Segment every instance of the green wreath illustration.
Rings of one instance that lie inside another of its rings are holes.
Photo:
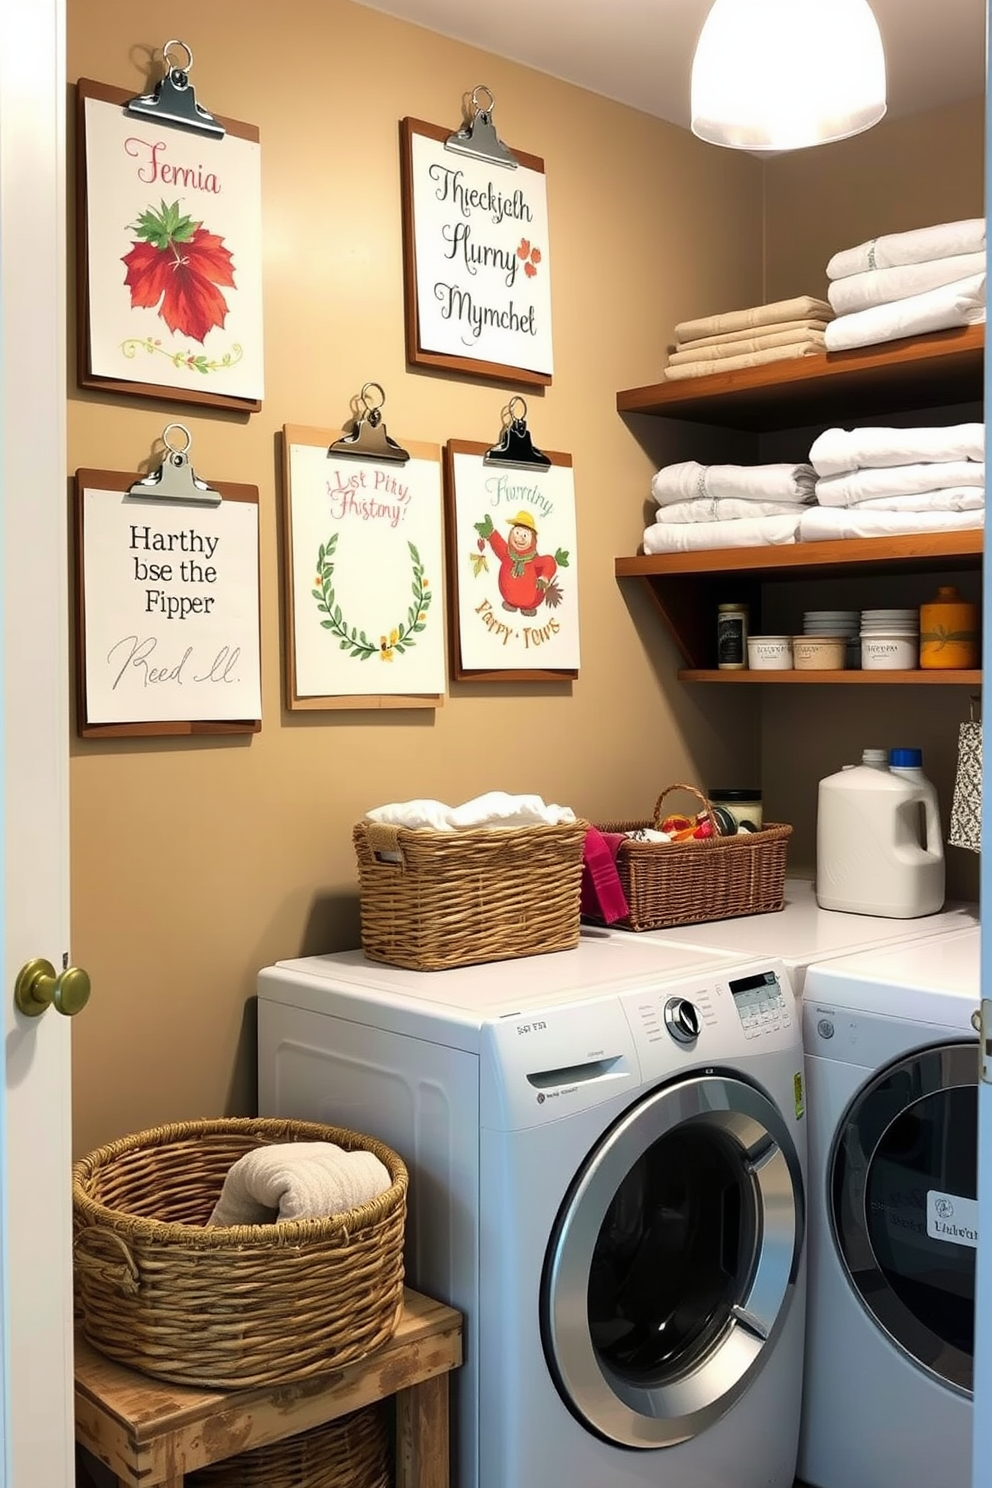
[[[403,654],[416,644],[415,636],[426,628],[432,595],[418,550],[412,542],[407,543],[413,567],[411,588],[413,599],[405,619],[380,637],[378,644],[369,638],[364,630],[348,623],[336,601],[333,583],[336,550],[339,534],[335,533],[327,542],[320,545],[317,557],[316,587],[312,591],[317,607],[326,617],[320,621],[321,627],[331,632],[339,640],[339,648],[354,658],[365,661],[377,654],[382,661],[392,662],[395,653]]]

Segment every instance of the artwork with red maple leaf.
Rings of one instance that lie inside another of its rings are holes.
[[[128,269],[124,281],[130,291],[132,308],[155,308],[171,332],[192,338],[202,344],[211,328],[224,326],[229,307],[221,288],[235,288],[233,257],[221,238],[182,212],[178,200],[170,205],[163,200],[158,210],[148,207],[129,230],[137,236],[130,251],[121,259]]]

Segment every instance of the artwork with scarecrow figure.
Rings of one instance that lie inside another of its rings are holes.
[[[574,485],[570,456],[556,455],[547,470],[500,468],[485,463],[486,446],[450,441],[446,460],[452,600],[456,607],[456,675],[511,671],[539,677],[577,672],[579,656]]]

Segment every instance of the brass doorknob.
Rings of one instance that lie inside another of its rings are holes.
[[[15,985],[15,1004],[22,1013],[30,1017],[38,1017],[52,1004],[61,1015],[74,1016],[84,1008],[89,999],[91,988],[89,975],[81,968],[69,967],[56,974],[54,966],[47,960],[39,958],[25,964],[18,974]]]

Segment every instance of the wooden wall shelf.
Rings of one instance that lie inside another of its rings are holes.
[[[813,685],[954,685],[980,688],[982,683],[982,670],[822,670],[750,670],[730,671],[715,669],[683,669],[678,672],[679,679],[686,682],[706,683],[764,685],[788,684]]]
[[[619,391],[616,401],[619,413],[636,412],[757,432],[839,420],[974,401],[982,396],[985,327],[982,323],[856,350],[822,354],[736,371],[655,384]]]

